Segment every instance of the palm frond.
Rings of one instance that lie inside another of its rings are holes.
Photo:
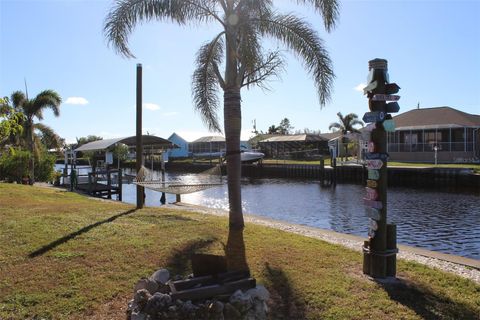
[[[300,59],[306,69],[313,77],[316,86],[320,104],[323,106],[330,98],[334,74],[331,66],[332,64],[327,52],[323,45],[323,41],[319,37],[315,30],[307,23],[292,14],[284,15],[271,14],[262,16],[258,22],[260,31],[264,35],[270,36],[280,41]]]
[[[361,125],[362,127],[364,126],[364,122],[360,120],[356,119],[355,119],[351,121],[351,126],[357,125]]]
[[[297,4],[306,4],[308,3],[314,6],[315,10],[322,16],[324,23],[325,28],[329,33],[335,27],[338,19],[339,15],[340,6],[338,0],[296,0]]]
[[[273,5],[273,1],[269,0],[240,0],[238,4],[235,9],[236,13],[242,14],[246,13],[251,14],[258,16],[264,15],[266,12],[270,11]]]
[[[57,135],[55,131],[50,127],[44,124],[40,123],[36,123],[35,125],[34,123],[34,128],[39,131],[40,131],[41,135],[40,142],[45,145],[47,149],[53,149],[53,148],[57,149],[62,147],[63,145],[64,139]]]
[[[268,89],[268,88],[265,82],[273,76],[280,78],[280,74],[284,67],[284,59],[279,51],[275,51],[267,54],[266,58],[262,55],[257,58],[258,59],[253,66],[253,69],[246,73],[242,86],[246,86],[247,88],[252,85],[256,85],[263,89]]]
[[[23,105],[27,100],[25,93],[24,93],[20,91],[16,91],[12,93],[11,98],[12,104],[14,108],[18,111],[21,111]]]
[[[217,112],[220,106],[220,102],[218,96],[219,83],[223,85],[223,80],[218,71],[218,65],[222,63],[223,53],[223,32],[212,41],[202,46],[198,52],[196,61],[197,67],[192,77],[192,92],[195,109],[200,113],[202,120],[211,131],[222,132],[218,121]]]
[[[337,123],[331,123],[329,126],[329,130],[335,129],[340,130],[344,129],[343,128],[343,126],[341,124]]]
[[[59,94],[53,90],[45,90],[40,93],[33,99],[30,112],[35,114],[39,120],[43,120],[43,111],[45,108],[49,108],[53,111],[54,115],[58,117],[60,113],[60,109],[59,108],[62,100]]]
[[[203,22],[210,21],[214,19],[221,21],[218,17],[215,7],[216,1],[210,0],[179,0],[175,1],[169,0],[117,0],[106,18],[104,26],[104,33],[109,44],[113,46],[114,50],[118,53],[126,57],[134,57],[128,46],[128,38],[137,24],[141,22],[155,20],[159,21],[170,20],[184,26],[188,22]]]

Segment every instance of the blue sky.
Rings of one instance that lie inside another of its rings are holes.
[[[75,137],[98,135],[106,138],[135,135],[135,71],[137,62],[143,64],[144,104],[143,121],[144,131],[166,138],[175,131],[189,141],[209,133],[193,109],[190,83],[197,49],[216,34],[218,26],[181,27],[166,23],[151,23],[139,25],[130,37],[130,47],[137,59],[124,59],[108,47],[103,34],[103,23],[112,1],[90,0],[0,0],[0,96],[9,96],[14,90],[23,90],[26,78],[30,98],[45,89],[55,89],[63,98],[60,117],[56,118],[47,110],[43,122],[52,127],[69,142],[75,142]],[[400,85],[400,113],[418,107],[450,106],[469,113],[480,114],[480,0],[458,1],[423,0],[399,1],[377,0],[342,1],[339,24],[330,34],[325,31],[320,17],[313,14],[312,10],[293,5],[294,1],[277,1],[281,11],[296,12],[316,28],[330,53],[336,76],[332,98],[326,106],[320,107],[311,78],[293,56],[285,52],[288,63],[280,80],[272,80],[269,92],[257,88],[242,91],[242,109],[243,115],[242,138],[248,138],[252,129],[252,121],[256,118],[257,130],[263,130],[287,117],[296,129],[308,128],[328,132],[328,125],[337,120],[336,113],[340,111],[344,114],[354,112],[361,118],[368,109],[367,100],[359,89],[365,84],[368,71],[368,59],[384,58],[389,61],[390,80]],[[266,40],[268,45],[277,45]]]

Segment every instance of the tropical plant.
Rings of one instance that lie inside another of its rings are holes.
[[[8,97],[0,98],[0,146],[4,143],[13,135],[21,134],[23,132],[23,128],[21,124],[24,120],[23,113],[17,111],[9,105],[9,101]]]
[[[104,30],[107,39],[117,52],[126,57],[134,57],[128,46],[128,38],[137,24],[152,20],[176,22],[180,25],[197,25],[201,23],[217,23],[222,30],[199,49],[192,81],[194,106],[209,129],[213,131],[221,131],[217,114],[220,104],[218,93],[220,88],[223,92],[223,104],[224,132],[226,140],[227,175],[229,206],[229,230],[243,230],[244,224],[242,210],[240,178],[241,174],[240,149],[241,113],[241,89],[256,86],[264,87],[268,78],[279,74],[283,67],[283,60],[279,50],[266,52],[262,46],[261,40],[264,36],[276,39],[302,61],[304,66],[312,76],[316,86],[320,104],[324,105],[330,97],[331,88],[334,76],[328,54],[316,31],[302,19],[292,14],[280,14],[275,11],[272,0],[117,0],[106,19]],[[325,28],[329,31],[334,27],[338,16],[338,0],[296,0],[298,4],[310,5],[322,16]]]
[[[31,153],[25,150],[10,148],[2,153],[0,157],[0,179],[5,181],[12,182],[22,183],[24,178],[28,177],[28,164],[31,157]]]
[[[337,115],[339,119],[339,122],[334,122],[329,125],[329,130],[336,132],[340,132],[342,136],[342,143],[345,148],[345,157],[349,156],[348,155],[348,139],[346,135],[350,133],[360,133],[360,131],[353,126],[359,125],[364,126],[364,124],[358,117],[355,113],[350,113],[345,116],[340,112],[338,112]]]
[[[35,175],[34,171],[35,165],[34,155],[36,150],[35,143],[35,128],[52,132],[54,131],[44,125],[40,126],[34,123],[35,117],[39,120],[43,120],[43,113],[45,109],[51,109],[55,116],[59,116],[59,109],[61,102],[61,98],[58,93],[52,90],[45,90],[32,99],[28,98],[25,93],[19,91],[13,92],[11,99],[15,110],[20,111],[24,114],[24,118],[23,125],[26,145],[27,149],[32,155],[29,160],[29,184],[33,184],[35,180]]]

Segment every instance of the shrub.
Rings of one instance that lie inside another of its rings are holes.
[[[31,153],[27,151],[19,149],[10,149],[2,154],[0,157],[0,179],[10,182],[14,182],[21,183],[23,178],[29,177],[28,163]],[[46,152],[41,152],[38,157],[35,157],[35,166],[34,171],[35,177],[35,181],[52,181],[54,177],[54,170],[55,156],[51,155]]]
[[[0,158],[0,179],[5,180],[9,182],[14,182],[21,183],[23,178],[28,176],[28,162],[31,154],[27,151],[22,150],[10,149],[2,154]]]
[[[36,159],[35,164],[34,173],[35,177],[35,181],[40,181],[44,182],[53,181],[54,177],[54,166],[56,158],[55,155],[49,154],[45,152],[41,153],[39,159]]]

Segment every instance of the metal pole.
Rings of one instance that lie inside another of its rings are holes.
[[[143,152],[142,129],[142,64],[137,64],[136,73],[136,170],[138,174],[143,164]],[[144,187],[137,185],[137,209],[143,208],[144,202]]]

